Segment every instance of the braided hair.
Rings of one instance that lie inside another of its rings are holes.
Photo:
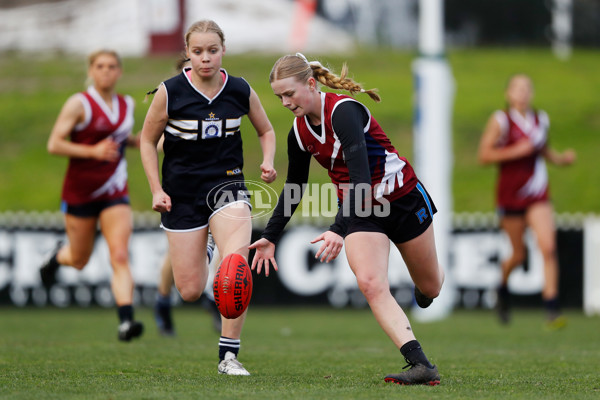
[[[348,91],[352,96],[356,93],[367,93],[375,102],[380,102],[381,98],[377,93],[377,89],[371,89],[365,90],[362,85],[347,77],[348,71],[347,63],[343,64],[342,70],[339,76],[333,73],[327,68],[317,61],[313,61],[309,62],[304,55],[300,53],[296,53],[296,55],[286,55],[277,60],[272,69],[270,74],[269,81],[272,82],[275,80],[284,79],[290,77],[294,77],[300,81],[306,82],[310,77],[314,77],[319,83],[329,88]]]

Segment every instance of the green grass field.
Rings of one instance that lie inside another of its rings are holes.
[[[219,376],[216,371],[218,335],[212,331],[209,314],[192,306],[176,309],[177,339],[164,339],[157,334],[150,309],[140,308],[136,314],[147,326],[143,339],[127,344],[117,342],[115,310],[0,307],[0,399],[390,399],[600,399],[600,318],[587,318],[578,311],[568,311],[569,327],[559,332],[544,331],[542,310],[519,311],[511,327],[499,327],[491,311],[458,311],[445,321],[412,325],[428,356],[439,368],[443,383],[437,387],[402,387],[382,382],[385,374],[400,371],[405,362],[367,310],[316,308],[256,308],[251,311],[244,330],[241,360],[254,375],[242,378]],[[514,72],[529,72],[536,85],[536,106],[547,110],[551,119],[551,144],[558,149],[573,147],[578,153],[578,163],[569,169],[549,168],[554,201],[557,212],[599,212],[600,189],[597,155],[600,144],[600,75],[596,71],[600,62],[600,52],[577,49],[569,62],[557,61],[547,49],[476,49],[449,52],[449,60],[457,83],[453,122],[454,164],[453,190],[455,211],[492,211],[495,170],[478,166],[475,157],[479,136],[492,110],[503,107],[503,90],[507,77]],[[9,210],[39,211],[57,210],[66,160],[46,154],[46,141],[61,106],[71,94],[84,88],[85,59],[61,56],[32,60],[28,57],[2,53],[0,60],[0,213]],[[411,64],[416,55],[382,50],[318,57],[339,71],[343,60],[348,62],[351,74],[368,88],[378,87],[384,102],[377,104],[361,96],[402,154],[412,160],[412,83]],[[258,93],[278,135],[276,191],[283,184],[287,166],[285,138],[291,123],[291,114],[281,106],[270,90],[266,77],[278,55],[226,55],[223,66],[233,75],[244,76]],[[173,74],[174,57],[125,59],[125,72],[118,91],[132,95],[136,101],[136,131],[140,129],[149,103],[143,103],[145,92]],[[138,211],[149,211],[151,198],[137,150],[128,151],[132,207]],[[260,150],[248,121],[243,124],[247,179],[257,180]],[[311,181],[328,182],[327,174],[315,165],[311,172]]]
[[[137,310],[137,317],[146,323],[146,334],[130,344],[116,341],[116,316],[113,309],[0,308],[0,399],[385,399],[390,398],[429,399],[597,399],[600,395],[600,341],[600,318],[586,318],[579,312],[568,312],[569,325],[562,331],[544,331],[541,309],[517,312],[511,326],[503,327],[498,325],[491,311],[457,311],[446,320],[425,324],[413,323],[413,328],[432,362],[438,365],[443,383],[436,387],[404,387],[382,382],[386,374],[400,370],[404,363],[399,353],[379,328],[369,310],[317,308],[251,308],[244,330],[240,359],[253,375],[249,377],[218,376],[216,369],[218,336],[212,329],[208,313],[191,305],[174,311],[179,335],[173,339],[158,336],[149,308]]]
[[[551,144],[559,150],[572,146],[578,153],[578,163],[570,168],[550,167],[549,171],[555,207],[558,212],[599,212],[600,185],[589,184],[600,181],[600,170],[597,166],[597,152],[600,147],[600,95],[600,74],[596,73],[600,60],[600,51],[576,49],[571,60],[564,62],[556,60],[549,49],[499,49],[450,50],[448,56],[456,81],[456,92],[453,117],[453,148],[454,160],[453,185],[454,207],[456,211],[492,211],[495,169],[491,167],[481,168],[476,161],[476,150],[481,132],[492,111],[504,106],[504,87],[509,74],[524,71],[532,76],[536,86],[535,106],[547,110],[551,120]],[[62,56],[32,59],[12,54],[3,54],[0,58],[0,211],[13,210],[37,211],[57,210],[66,160],[46,154],[46,141],[60,108],[71,94],[84,88],[86,66],[84,58]],[[413,79],[411,65],[416,56],[412,53],[383,50],[363,50],[354,54],[322,56],[318,58],[339,72],[344,61],[348,62],[352,76],[369,88],[378,87],[383,101],[377,105],[365,96],[358,96],[371,110],[401,154],[412,160]],[[226,55],[223,66],[232,74],[245,77],[258,93],[278,136],[276,163],[280,178],[274,185],[276,190],[282,187],[287,168],[286,139],[293,117],[273,95],[268,82],[268,74],[274,62],[280,55],[257,55]],[[173,74],[175,57],[124,59],[124,75],[118,86],[119,91],[131,95],[137,102],[135,130],[140,130],[149,104],[143,102],[145,93]],[[150,209],[151,198],[138,151],[132,150],[128,153],[131,198],[134,210],[146,211]],[[258,180],[258,168],[261,158],[258,142],[246,119],[243,126],[245,153],[245,174],[248,179]],[[311,172],[311,181],[328,182],[326,172],[315,165]]]

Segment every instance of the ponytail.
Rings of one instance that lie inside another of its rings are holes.
[[[309,62],[304,55],[300,53],[296,53],[296,55],[289,55],[281,57],[273,66],[270,76],[270,82],[292,76],[301,81],[305,82],[312,76],[321,84],[330,88],[335,89],[348,91],[352,96],[356,93],[364,93],[368,94],[370,98],[377,102],[382,101],[376,89],[364,89],[362,85],[347,77],[348,71],[347,63],[343,64],[342,70],[340,76],[338,76],[325,67],[319,61],[313,61]]]

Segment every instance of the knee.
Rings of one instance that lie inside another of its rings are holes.
[[[111,261],[111,262],[115,268],[126,265],[128,265],[128,261],[129,257],[128,250],[127,248],[121,248],[117,249],[112,249],[110,253]]]
[[[513,252],[511,259],[511,264],[516,265],[522,265],[525,261],[526,255],[524,250],[518,250]]]
[[[539,248],[542,255],[545,260],[553,259],[557,257],[556,252],[556,247],[554,243],[549,243],[547,244],[539,245]]]
[[[437,284],[427,284],[422,286],[424,287],[419,287],[419,291],[425,296],[430,299],[433,299],[438,297],[440,293],[441,289],[441,283]]]
[[[438,269],[435,273],[419,276],[420,279],[414,280],[415,285],[421,293],[429,299],[433,299],[438,297],[441,291],[442,286],[445,278],[445,274],[442,269]]]
[[[370,276],[364,277],[357,277],[357,281],[359,288],[367,300],[368,301],[377,297],[382,293],[383,293],[387,290],[389,293],[389,286],[387,286],[387,281],[382,281],[376,277]]]
[[[91,255],[73,255],[72,258],[72,262],[71,266],[78,270],[82,270],[87,264],[89,260],[90,256]]]
[[[179,291],[180,295],[185,302],[193,302],[199,299],[203,291],[194,285],[184,285],[186,286],[177,287],[178,291]]]

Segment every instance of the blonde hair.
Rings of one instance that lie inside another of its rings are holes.
[[[192,33],[210,33],[208,32],[216,33],[220,38],[222,46],[225,42],[225,37],[223,32],[216,22],[209,20],[201,20],[192,24],[188,29],[185,35],[185,41],[186,49],[189,45],[189,39]]]
[[[276,61],[271,71],[268,82],[293,77],[298,81],[306,83],[310,77],[314,77],[319,83],[330,88],[348,91],[352,95],[359,92],[368,94],[375,102],[380,102],[381,98],[377,93],[377,89],[371,89],[365,90],[361,85],[352,79],[347,77],[348,69],[346,62],[343,65],[342,70],[339,76],[333,73],[322,65],[317,61],[308,62],[305,56],[299,53],[295,55],[287,55],[282,57]]]
[[[217,23],[211,20],[201,20],[192,24],[188,29],[184,37],[186,50],[189,46],[189,41],[191,34],[196,33],[214,33],[218,35],[220,39],[222,47],[225,43],[225,37],[224,33]],[[186,56],[185,52],[183,52],[181,57],[178,61],[176,65],[177,70],[180,71],[182,70],[184,66],[189,60]]]
[[[225,43],[225,36],[222,30],[217,23],[211,20],[201,20],[194,23],[189,27],[184,36],[186,50],[189,46],[189,40],[192,33],[216,33],[219,37],[223,47]],[[186,51],[183,51],[180,57],[175,64],[177,71],[181,72],[185,66],[190,60],[186,55]],[[147,102],[148,96],[155,94],[158,90],[158,86],[154,89],[147,92],[143,102]]]
[[[528,74],[524,73],[515,73],[511,75],[510,75],[506,83],[506,88],[508,88],[515,79],[519,78],[523,78],[529,81],[530,86],[533,88],[533,81],[532,79]]]
[[[515,79],[524,79],[528,81],[530,89],[532,94],[534,93],[534,86],[532,78],[529,75],[525,73],[515,73],[511,75],[510,75],[506,83],[505,88],[505,93],[508,93],[508,91],[511,85]],[[507,108],[508,110],[511,106],[508,100],[508,98],[505,103],[506,110]]]
[[[122,69],[122,61],[120,57],[116,51],[109,49],[99,49],[89,54],[87,58],[88,70],[93,65],[100,56],[105,55],[111,56],[117,61],[118,67]],[[89,75],[84,82],[85,86],[93,85],[93,80]]]
[[[108,49],[100,49],[95,51],[88,55],[88,67],[91,67],[99,56],[103,55],[107,55],[111,56],[115,58],[117,62],[119,67],[122,68],[122,61],[120,57],[116,51]]]

